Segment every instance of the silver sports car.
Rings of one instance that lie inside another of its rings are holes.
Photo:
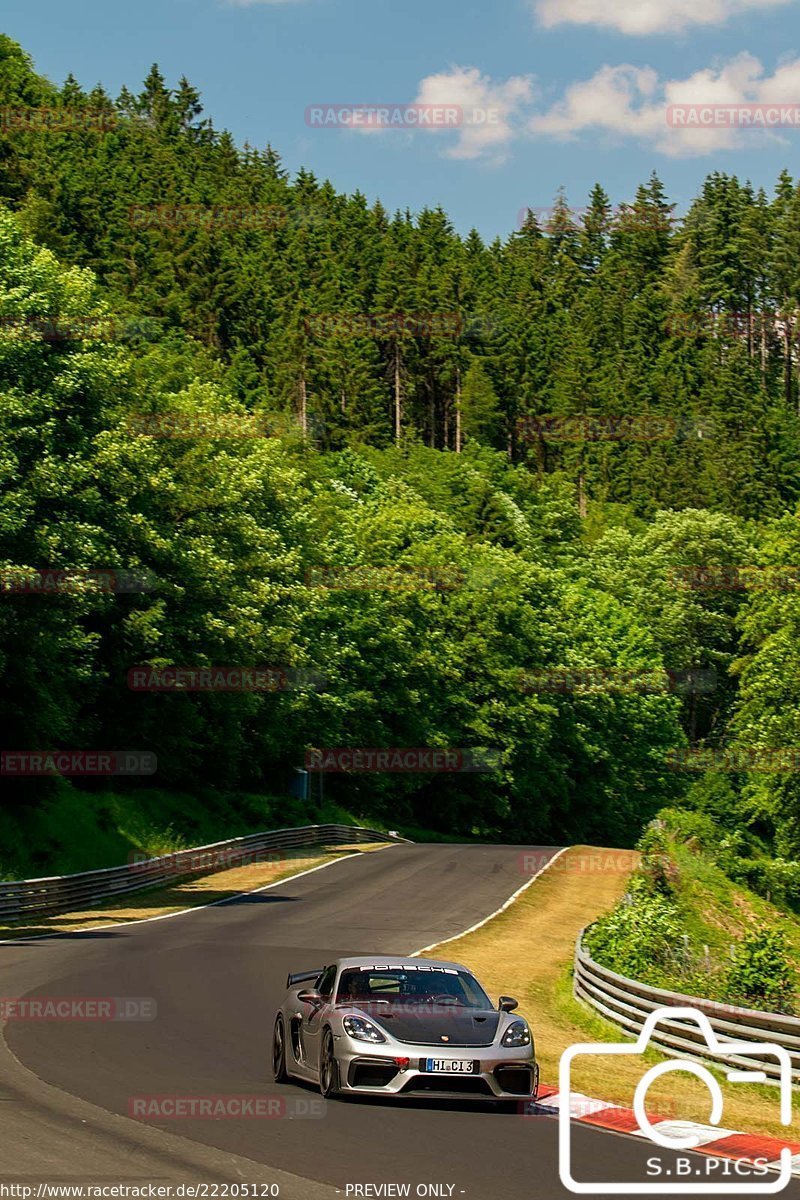
[[[518,1005],[512,997],[501,997],[496,1009],[473,975],[459,963],[379,955],[341,959],[325,968],[288,975],[288,994],[275,1019],[273,1046],[273,1071],[277,1083],[293,1078],[316,1082],[325,1098],[348,1094],[470,1099],[515,1102],[535,1100],[539,1085],[533,1037],[527,1021],[511,1015]]]

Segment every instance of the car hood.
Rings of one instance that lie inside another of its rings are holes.
[[[414,1045],[439,1046],[445,1049],[449,1046],[488,1046],[494,1042],[501,1014],[493,1010],[462,1009],[446,1006],[436,1009],[427,1006],[418,1011],[409,1006],[398,1006],[390,1009],[383,1005],[365,1005],[351,1006],[351,1011],[361,1012],[391,1036],[394,1040]]]

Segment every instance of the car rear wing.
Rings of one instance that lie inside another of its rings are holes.
[[[287,988],[291,988],[300,983],[316,980],[322,972],[322,968],[316,970],[297,973],[290,973],[287,978]]]

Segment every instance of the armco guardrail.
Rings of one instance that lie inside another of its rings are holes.
[[[119,895],[166,883],[191,874],[207,874],[245,864],[259,854],[326,845],[378,842],[402,842],[407,840],[398,836],[360,827],[341,825],[311,825],[252,834],[206,846],[178,851],[165,856],[115,867],[65,876],[16,881],[0,881],[0,921],[35,915],[57,914],[91,906]]]
[[[649,1014],[662,1007],[693,1007],[706,1014],[716,1034],[722,1039],[755,1042],[767,1042],[784,1047],[791,1055],[794,1084],[800,1084],[800,1019],[782,1014],[767,1013],[688,996],[643,984],[619,975],[594,961],[584,947],[582,933],[576,945],[574,985],[575,994],[631,1036],[639,1035]],[[711,1055],[698,1024],[687,1020],[670,1020],[659,1023],[652,1040],[660,1049],[670,1054],[712,1058],[738,1069],[762,1069],[770,1078],[778,1078],[779,1071],[777,1059],[757,1056]]]

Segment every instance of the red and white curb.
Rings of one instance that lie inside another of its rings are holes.
[[[772,1137],[748,1134],[718,1127],[663,1117],[650,1116],[651,1124],[665,1136],[678,1138],[693,1135],[699,1139],[693,1153],[753,1162],[766,1160],[770,1170],[779,1171],[781,1151],[787,1146],[792,1150],[793,1176],[800,1177],[800,1143],[783,1141]],[[642,1138],[648,1137],[640,1128],[633,1110],[577,1093],[561,1094],[557,1089],[541,1085],[536,1105],[531,1105],[527,1111],[532,1115],[558,1117],[566,1101],[569,1106],[570,1120],[598,1128]]]

